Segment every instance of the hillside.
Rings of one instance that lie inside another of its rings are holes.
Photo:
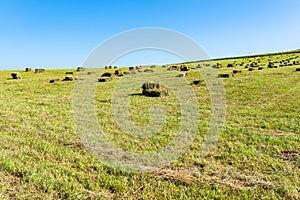
[[[300,199],[300,193],[300,75],[300,71],[295,70],[300,67],[300,51],[280,53],[185,63],[190,69],[185,77],[179,77],[187,80],[195,93],[200,106],[198,131],[193,142],[178,160],[167,166],[148,173],[120,171],[103,164],[83,145],[77,133],[73,116],[74,112],[72,101],[76,81],[61,81],[66,75],[66,71],[71,71],[78,77],[87,71],[79,72],[72,70],[46,70],[41,73],[18,71],[0,71],[0,150],[0,199],[146,199],[283,199]],[[119,129],[112,115],[111,102],[114,87],[122,78],[118,77],[109,82],[98,82],[96,86],[95,106],[98,122],[108,138],[116,145],[131,152],[144,152],[153,151],[167,145],[177,132],[180,121],[180,106],[173,93],[167,98],[152,98],[141,95],[141,85],[137,85],[135,93],[130,96],[130,111],[132,119],[137,125],[147,125],[149,121],[148,111],[155,103],[165,107],[167,117],[166,124],[159,133],[149,138],[139,138],[133,137]],[[215,65],[222,74],[230,74],[230,78],[220,78],[224,82],[227,108],[225,124],[216,147],[209,154],[202,158],[199,154],[211,117],[210,95],[203,78],[197,71],[197,66],[210,68]],[[173,65],[141,68],[163,72]],[[20,72],[21,79],[11,79],[11,72]],[[52,79],[60,80],[53,83],[48,83]],[[200,80],[200,84],[192,84],[196,80]],[[116,69],[108,69],[107,72],[112,72]],[[232,76],[233,69],[238,71]],[[122,68],[123,73],[129,68]]]

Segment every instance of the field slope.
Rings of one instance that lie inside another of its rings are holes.
[[[115,170],[99,162],[82,144],[77,133],[73,117],[72,99],[75,82],[60,81],[53,84],[49,83],[49,79],[63,79],[67,70],[47,70],[41,73],[19,71],[23,79],[17,80],[10,79],[12,71],[0,71],[0,199],[199,199],[300,199],[300,190],[300,72],[296,72],[297,63],[286,66],[278,61],[289,59],[289,63],[300,60],[300,53],[296,51],[282,54],[218,60],[212,62],[223,64],[220,73],[231,73],[233,69],[243,71],[232,77],[223,79],[226,91],[227,105],[226,121],[217,146],[204,158],[199,157],[202,142],[208,128],[211,110],[210,97],[205,83],[197,85],[191,84],[201,106],[199,113],[200,122],[197,135],[192,145],[177,161],[161,169],[147,173],[132,173]],[[167,124],[159,134],[145,140],[133,138],[119,130],[111,113],[111,96],[118,79],[109,82],[97,83],[96,110],[100,125],[114,143],[129,151],[137,152],[152,151],[167,145],[178,129],[179,105],[173,95],[162,99],[135,95],[131,96],[130,108],[133,121],[141,125],[147,125],[149,117],[145,111],[155,104],[160,104],[166,107],[168,119]],[[185,78],[190,83],[202,77],[193,68]],[[249,71],[250,66],[244,67],[256,61],[263,69],[259,71],[256,66],[253,71]],[[199,64],[203,66],[205,62],[187,63],[188,67],[195,67]],[[267,68],[268,62],[274,62],[277,68]],[[231,68],[225,67],[231,63],[238,64]],[[167,70],[159,66],[152,70]],[[137,85],[137,93],[142,92]]]

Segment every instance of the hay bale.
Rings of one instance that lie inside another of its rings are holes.
[[[35,69],[35,73],[41,73],[45,71],[45,69],[39,68],[37,69]]]
[[[100,76],[103,77],[107,77],[114,78],[115,76],[115,74],[113,73],[107,72],[105,73],[104,73]]]
[[[72,72],[67,72],[64,74],[75,74]]]
[[[98,79],[98,82],[108,82],[112,80],[112,78],[110,77],[102,77]]]
[[[242,70],[233,70],[233,74],[242,73]]]
[[[258,67],[258,70],[262,70],[264,68],[262,67]]]
[[[224,73],[222,74],[218,74],[218,78],[229,78],[233,76],[232,74],[228,73]]]
[[[117,76],[123,76],[123,72],[120,70],[115,70],[114,74]]]
[[[248,71],[253,71],[255,69],[253,68],[249,68]]]
[[[195,67],[199,69],[200,68],[201,68],[203,67],[199,64]]]
[[[142,92],[143,95],[151,97],[157,97],[168,96],[169,94],[169,90],[161,85],[160,83],[149,82],[145,82],[142,86],[143,91]]]
[[[250,65],[250,67],[254,68],[257,67],[258,67],[258,63],[256,62],[252,62]]]
[[[227,65],[227,68],[234,67],[237,65],[233,63],[234,64],[230,63]]]
[[[95,74],[97,72],[87,72],[88,75]]]
[[[85,71],[85,68],[83,67],[77,67],[77,70],[75,71],[80,72]]]
[[[48,82],[53,83],[60,81],[60,79],[52,79]]]
[[[12,79],[21,79],[21,74],[18,72],[13,72],[12,74],[11,72]]]
[[[25,72],[29,72],[32,71],[32,68],[25,68]]]
[[[67,76],[62,80],[65,81],[74,81],[75,79],[75,77],[71,76]]]
[[[295,68],[297,69],[295,70],[300,72],[300,68]]]
[[[204,82],[204,80],[196,79],[198,80],[194,80],[193,83],[195,85],[196,85],[200,84]]]
[[[181,73],[177,75],[175,76],[177,77],[184,77],[188,74],[186,73]]]
[[[180,71],[189,71],[189,67],[188,67],[184,65],[183,64],[180,68]]]
[[[276,64],[272,62],[269,62],[268,67],[269,68],[276,68],[278,67],[274,65]]]
[[[178,70],[178,66],[172,65],[174,66],[170,66],[167,70],[171,71],[172,70]]]
[[[129,70],[131,71],[126,71],[122,74],[125,75],[135,74],[137,73],[133,70]]]
[[[155,71],[150,69],[145,69],[143,72],[153,73]]]

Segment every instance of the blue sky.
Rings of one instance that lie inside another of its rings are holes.
[[[259,53],[282,51],[300,48],[300,0],[294,0],[168,0],[115,0],[105,1],[97,0],[93,1],[57,0],[0,0],[0,69],[21,69],[25,67],[66,68],[71,68],[81,65],[92,50],[99,44],[108,38],[121,32],[132,29],[146,27],[158,27],[176,30],[196,40],[207,52],[211,58],[233,56]],[[179,57],[163,52],[147,50],[143,52],[136,52],[123,57],[116,61],[116,65],[126,65],[170,63],[181,61]]]

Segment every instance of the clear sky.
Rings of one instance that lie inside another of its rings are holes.
[[[64,68],[72,68],[80,65],[94,48],[109,37],[127,30],[144,27],[158,27],[176,30],[192,38],[205,48],[211,58],[252,54],[296,49],[300,48],[300,0],[294,0],[105,0],[87,0],[83,1],[67,0],[0,0],[0,69],[21,69],[25,67]],[[177,57],[160,52],[153,52],[149,51],[139,52],[120,58],[115,64],[122,65],[132,65],[154,63],[169,63],[181,60]]]

